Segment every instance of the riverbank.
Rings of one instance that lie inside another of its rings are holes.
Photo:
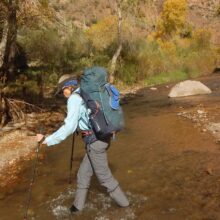
[[[25,118],[25,122],[21,121],[20,123],[13,124],[11,123],[7,125],[1,130],[0,149],[0,188],[4,188],[16,183],[19,178],[19,174],[22,169],[22,164],[32,159],[36,156],[35,151],[37,147],[37,144],[35,136],[39,129],[42,125],[46,128],[45,133],[50,133],[54,131],[61,124],[64,117],[63,113],[57,112],[45,112],[43,113],[35,113],[27,114]],[[41,154],[40,157],[44,157]]]

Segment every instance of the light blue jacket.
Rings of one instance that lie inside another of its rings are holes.
[[[86,107],[84,102],[80,96],[79,94],[74,93],[68,98],[67,103],[67,115],[64,121],[64,125],[63,125],[55,132],[46,138],[45,141],[48,147],[49,146],[54,145],[59,143],[64,140],[77,129],[77,127],[81,130],[89,130],[88,125],[89,124],[88,120],[88,115],[89,113]]]

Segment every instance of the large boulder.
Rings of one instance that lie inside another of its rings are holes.
[[[210,94],[211,92],[211,90],[206,86],[200,82],[198,81],[187,80],[182,82],[181,82],[175,85],[171,90],[168,96],[171,97],[181,97],[194,95],[205,94]]]

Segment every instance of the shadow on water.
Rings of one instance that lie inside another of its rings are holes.
[[[156,91],[151,91],[147,89],[140,91],[139,95],[128,100],[123,104],[126,120],[126,129],[118,135],[117,141],[113,142],[108,152],[109,159],[113,174],[119,181],[122,187],[127,194],[131,203],[130,207],[125,209],[117,207],[104,190],[100,187],[95,178],[93,179],[85,210],[77,216],[69,216],[68,209],[73,201],[76,185],[76,176],[79,165],[84,153],[84,147],[79,136],[76,142],[76,149],[74,154],[73,181],[72,185],[68,185],[71,137],[58,146],[45,149],[45,158],[39,162],[36,182],[33,187],[33,195],[29,215],[32,220],[72,219],[116,220],[134,219],[153,220],[195,220],[220,219],[219,209],[220,205],[220,170],[219,166],[220,156],[219,147],[208,133],[202,133],[189,122],[176,116],[180,106],[188,109],[200,103],[206,105],[218,102],[218,90],[211,96],[192,97],[172,100],[167,98],[168,88],[162,86]],[[32,162],[25,163],[25,169],[21,176],[19,183],[13,188],[5,190],[0,193],[0,220],[23,219],[25,201],[32,171]]]

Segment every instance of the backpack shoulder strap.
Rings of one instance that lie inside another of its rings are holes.
[[[80,89],[76,91],[74,91],[74,95],[75,94],[81,97],[85,104],[88,109],[87,103],[86,101],[88,100],[85,98],[85,96],[86,94],[81,90]],[[88,126],[88,127],[91,131],[91,127],[90,123],[87,123],[83,118],[80,118],[81,120],[84,124],[84,125]]]

